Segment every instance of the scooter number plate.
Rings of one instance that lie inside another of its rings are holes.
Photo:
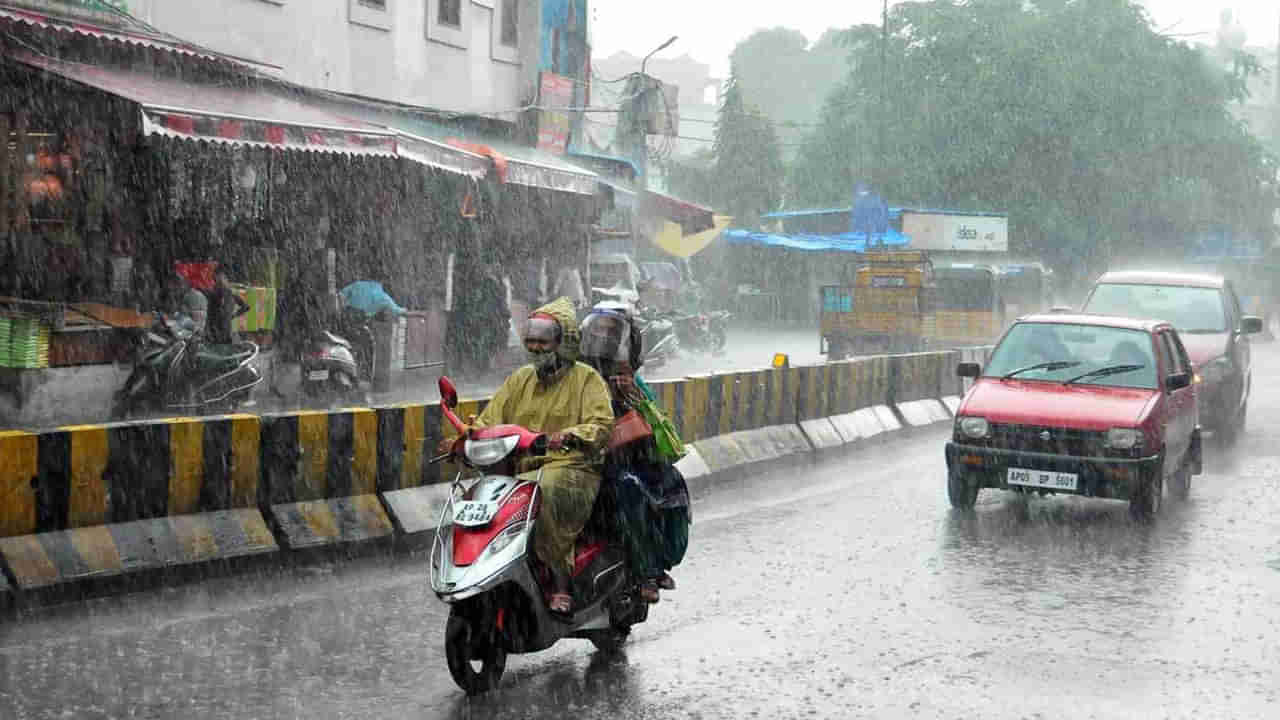
[[[468,527],[484,526],[491,522],[496,514],[498,508],[497,503],[493,503],[477,501],[464,501],[456,505],[454,519],[456,524]]]
[[[323,381],[329,379],[329,370],[313,370],[308,373],[308,379],[315,381]]]

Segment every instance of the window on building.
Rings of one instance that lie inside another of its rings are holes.
[[[460,28],[462,24],[462,0],[438,0],[438,9],[437,20],[438,24],[456,28]]]
[[[501,29],[500,40],[501,44],[512,47],[518,46],[518,0],[502,0],[501,9]]]

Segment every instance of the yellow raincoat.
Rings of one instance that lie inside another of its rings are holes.
[[[542,507],[534,540],[535,552],[544,563],[565,573],[572,572],[574,545],[591,512],[601,480],[602,451],[612,430],[614,419],[608,385],[594,369],[576,361],[578,341],[576,317],[570,304],[561,298],[534,312],[555,316],[562,329],[561,355],[572,363],[546,382],[540,380],[532,364],[522,367],[509,376],[474,423],[476,428],[511,423],[544,433],[560,432],[578,438],[586,449],[564,449],[548,452],[547,456],[525,459],[520,466],[521,478],[534,479],[541,469]]]

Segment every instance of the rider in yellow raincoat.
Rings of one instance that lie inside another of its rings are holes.
[[[614,421],[610,392],[604,380],[593,368],[578,361],[580,335],[574,308],[566,298],[559,298],[532,313],[525,341],[531,363],[512,373],[473,424],[474,428],[513,423],[549,435],[549,450],[545,456],[524,459],[520,468],[522,478],[533,479],[541,469],[540,487],[544,497],[534,537],[535,553],[551,571],[556,585],[550,608],[561,615],[572,612],[570,583],[575,542],[589,517],[600,485],[603,449],[608,440]]]

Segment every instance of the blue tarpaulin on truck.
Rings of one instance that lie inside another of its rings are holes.
[[[849,252],[862,253],[867,251],[867,237],[865,233],[844,233],[831,235],[809,234],[780,234],[759,232],[747,230],[727,230],[722,235],[730,245],[749,245],[817,252]],[[911,240],[908,236],[890,228],[886,233],[872,235],[872,250],[883,248],[900,249],[909,246]]]

